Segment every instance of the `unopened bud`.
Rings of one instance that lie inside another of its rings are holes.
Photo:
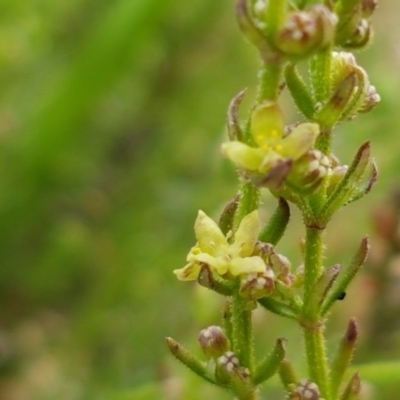
[[[225,352],[229,350],[230,344],[228,339],[221,327],[217,326],[211,326],[207,328],[202,330],[201,329],[198,339],[200,345],[203,351],[207,358],[217,358],[224,354]]]
[[[311,150],[294,163],[294,164],[288,177],[288,181],[295,189],[301,193],[311,193],[317,188],[328,173],[330,168],[330,162],[328,157],[318,150]]]
[[[371,84],[368,89],[368,91],[364,101],[364,103],[358,112],[362,113],[366,113],[370,111],[376,107],[381,100],[380,96],[377,92],[375,87]]]
[[[274,279],[275,277],[274,273],[270,267],[267,267],[266,272],[262,274],[256,274],[254,273],[246,275],[242,278],[239,291],[240,295],[248,300],[256,300],[260,298],[268,296],[274,291],[275,285]]]
[[[291,270],[291,264],[288,258],[284,255],[273,252],[270,257],[270,261],[272,268],[277,276],[281,277],[288,276]]]
[[[315,383],[308,380],[302,380],[297,386],[293,392],[289,395],[288,399],[291,400],[323,400],[320,396],[320,392],[318,387]]]
[[[218,358],[216,364],[216,379],[218,383],[226,384],[232,382],[236,386],[247,386],[250,376],[250,372],[248,369],[241,366],[240,365],[239,359],[235,353],[231,351],[228,351]]]
[[[335,15],[328,10],[325,6],[319,5],[315,5],[307,10],[290,13],[286,22],[276,38],[275,45],[284,53],[289,56],[298,57],[304,57],[324,48],[333,40],[335,24],[336,24]]]

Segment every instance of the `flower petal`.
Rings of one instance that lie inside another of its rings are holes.
[[[201,253],[189,253],[187,260],[188,262],[202,264],[206,264],[220,275],[224,275],[228,270],[229,265],[228,263],[229,257],[226,253],[225,257],[215,257],[209,254],[203,252]]]
[[[231,255],[238,255],[242,257],[246,257],[251,255],[253,253],[255,245],[257,241],[260,230],[260,223],[258,210],[254,210],[243,218],[235,234],[235,237],[233,245],[230,248],[233,254]]]
[[[194,228],[196,237],[198,241],[198,246],[201,251],[212,255],[216,254],[216,250],[220,251],[219,247],[227,248],[228,244],[226,239],[222,232],[216,223],[202,211],[200,209],[197,217]]]
[[[229,142],[223,143],[221,149],[223,154],[239,167],[245,169],[252,171],[257,171],[264,157],[264,152],[259,148],[251,147],[241,142],[237,141],[233,141]]]
[[[266,266],[263,260],[258,256],[254,256],[252,257],[238,258],[238,257],[231,260],[230,267],[229,269],[232,275],[236,276],[241,274],[256,273],[261,273],[266,271]]]
[[[201,268],[202,267],[198,264],[194,263],[189,263],[183,268],[174,270],[173,272],[177,277],[179,280],[184,281],[188,281],[195,280],[198,278]]]
[[[319,128],[318,124],[312,123],[303,123],[294,128],[292,132],[281,141],[282,148],[278,151],[282,156],[286,158],[291,158],[296,160],[306,153],[309,149],[313,146],[316,139],[319,134]]]
[[[284,129],[284,121],[282,113],[277,103],[270,101],[265,101],[254,110],[251,116],[251,132],[254,139],[257,144],[266,151],[267,151],[270,146],[274,147],[281,141]]]

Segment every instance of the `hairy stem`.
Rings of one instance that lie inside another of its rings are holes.
[[[282,64],[278,61],[264,65],[259,74],[259,85],[257,97],[257,103],[259,104],[266,100],[277,100],[279,93],[279,86],[282,73]]]
[[[318,385],[322,395],[326,400],[330,400],[329,385],[329,373],[326,354],[326,349],[324,335],[324,321],[320,319],[320,303],[315,304],[312,294],[316,284],[322,272],[323,268],[324,231],[313,227],[307,227],[306,233],[305,256],[304,306],[301,323],[303,330],[310,379]]]
[[[310,59],[310,72],[311,78],[315,99],[318,102],[324,103],[328,98],[330,94],[331,90],[331,71],[332,49],[329,45],[326,49],[318,53]]]
[[[252,371],[253,367],[253,360],[254,356],[253,351],[253,333],[251,315],[251,311],[245,309],[245,300],[239,295],[233,296],[232,307],[232,337],[234,350],[240,361],[241,365],[248,368]]]

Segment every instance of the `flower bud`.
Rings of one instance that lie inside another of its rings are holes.
[[[217,326],[211,326],[207,328],[202,330],[201,329],[198,339],[200,345],[203,351],[207,358],[217,358],[221,356],[230,349],[230,344],[228,339],[221,327]]]
[[[234,352],[228,351],[218,358],[216,362],[215,377],[218,383],[225,385],[229,383],[236,393],[237,392],[247,391],[250,381],[250,371],[240,365],[239,359]]]
[[[298,58],[305,57],[324,48],[333,40],[335,25],[336,24],[335,15],[328,10],[325,6],[319,5],[315,5],[304,11],[298,11],[290,13],[283,27],[277,36],[275,42],[276,47],[288,56]]]
[[[320,396],[320,392],[318,387],[315,383],[308,380],[302,380],[288,397],[289,400],[323,400]]]
[[[368,89],[367,95],[365,96],[364,103],[358,112],[361,113],[366,113],[370,111],[375,108],[380,101],[381,100],[380,96],[377,92],[375,87],[371,84]]]
[[[235,372],[239,370],[240,366],[239,360],[235,353],[231,351],[229,351],[217,358],[216,369],[216,378],[218,382],[223,383],[229,383],[231,377]]]
[[[275,276],[273,270],[269,267],[267,267],[266,272],[261,274],[255,274],[255,273],[244,275],[241,281],[240,288],[239,292],[241,296],[249,300],[256,300],[260,298],[268,296],[274,291],[275,285],[274,278]]]
[[[370,83],[368,75],[364,69],[357,65],[355,58],[351,53],[343,52],[334,52],[332,59],[332,86],[335,88],[339,88],[350,74],[354,74],[356,78],[356,85],[340,116],[340,121],[353,119],[358,113],[367,112],[374,108],[380,100],[380,98],[375,89]]]
[[[288,182],[291,186],[293,188],[300,193],[310,193],[317,189],[317,188],[328,173],[330,168],[330,162],[328,157],[318,150],[311,150],[294,163],[294,164],[288,178]]]

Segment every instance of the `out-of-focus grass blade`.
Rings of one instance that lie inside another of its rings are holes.
[[[172,1],[168,0],[161,2],[157,0],[121,0],[110,7],[94,27],[82,45],[77,57],[70,66],[65,69],[56,83],[51,87],[44,87],[44,101],[38,103],[36,111],[26,125],[24,129],[22,155],[27,158],[29,166],[36,167],[49,168],[57,155],[57,149],[66,146],[74,140],[79,132],[78,127],[85,119],[96,104],[127,67],[134,68],[135,61],[144,56],[147,41],[159,24],[160,19],[164,14]]]

